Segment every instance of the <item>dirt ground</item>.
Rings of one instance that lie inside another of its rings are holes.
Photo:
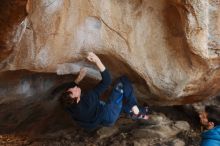
[[[156,114],[163,113],[167,117],[173,121],[183,120],[188,122],[190,126],[190,130],[186,131],[181,131],[176,135],[172,137],[167,138],[159,137],[155,137],[144,136],[135,136],[135,131],[145,129],[150,125],[141,122],[133,121],[124,115],[120,117],[115,126],[107,128],[99,128],[93,131],[88,131],[78,127],[68,116],[64,114],[63,118],[58,120],[55,118],[51,118],[55,115],[43,115],[44,119],[33,119],[37,117],[33,117],[25,121],[30,123],[24,126],[21,124],[14,129],[10,126],[6,131],[5,127],[1,127],[0,145],[5,146],[76,146],[82,146],[86,145],[90,146],[101,145],[105,146],[112,145],[118,146],[119,145],[127,146],[131,145],[142,146],[179,146],[183,145],[190,146],[199,146],[200,140],[200,127],[198,123],[199,122],[197,116],[193,114],[192,109],[181,106],[176,106],[172,107],[151,107],[155,115]],[[61,113],[55,112],[60,115],[64,113]],[[33,115],[36,116],[42,115],[40,112],[39,115]],[[29,122],[34,120],[34,123]],[[64,123],[60,121],[66,121]],[[5,130],[4,132],[1,130]]]

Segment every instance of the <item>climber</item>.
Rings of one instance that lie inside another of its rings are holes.
[[[65,110],[69,112],[74,120],[82,127],[88,129],[94,129],[101,126],[112,126],[116,121],[119,117],[122,110],[130,116],[134,120],[147,120],[148,118],[147,112],[147,108],[138,106],[136,98],[133,91],[133,87],[127,77],[123,76],[117,79],[116,83],[113,88],[109,98],[107,102],[101,101],[99,97],[108,87],[111,83],[111,79],[110,74],[97,55],[92,52],[90,52],[86,58],[93,63],[95,63],[101,73],[102,79],[92,90],[86,92],[82,91],[78,84],[79,84],[81,80],[85,77],[86,73],[86,69],[81,69],[79,74],[74,83],[72,83],[72,87],[70,87],[65,91],[64,91],[60,97],[61,104],[65,109]]]
[[[205,112],[201,112],[199,115],[201,124],[208,130],[204,132],[201,134],[202,138],[201,146],[220,146],[220,107],[216,106],[208,106],[205,108]]]

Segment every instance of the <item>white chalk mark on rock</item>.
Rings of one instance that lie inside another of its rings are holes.
[[[80,68],[85,67],[87,70],[87,75],[92,78],[96,79],[101,80],[101,76],[99,71],[90,67],[86,67],[84,66],[80,63],[63,63],[65,64],[61,64],[57,65],[57,71],[56,71],[58,75],[73,74],[77,74],[80,70]]]
[[[101,30],[101,22],[98,18],[94,17],[87,17],[84,24],[80,26],[78,30],[77,29],[76,38],[75,44],[77,44],[77,48],[100,48],[102,44],[101,37],[100,28]]]
[[[60,9],[63,4],[63,0],[42,0],[42,6],[45,7],[45,12],[49,14],[52,14]]]
[[[48,64],[48,48],[41,48],[41,49],[36,58],[37,59],[36,63],[37,62],[39,66],[44,67],[46,67]]]

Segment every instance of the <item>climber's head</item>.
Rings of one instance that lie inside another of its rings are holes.
[[[61,103],[65,106],[73,105],[74,104],[78,104],[80,100],[81,93],[81,89],[77,86],[76,86],[72,88],[70,88],[61,95]]]

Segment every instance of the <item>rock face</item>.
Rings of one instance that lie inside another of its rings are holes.
[[[15,1],[2,0],[0,6],[0,50],[0,61],[4,60],[5,59],[11,54],[14,48],[15,50],[16,44],[20,41],[22,34],[23,30],[25,29],[23,21],[27,15],[26,8],[26,6],[27,0],[13,0]]]
[[[53,72],[61,74],[65,74],[73,72],[77,72],[79,67],[86,66],[94,70],[94,67],[89,65],[84,58],[86,52],[93,51],[98,54],[106,65],[111,71],[114,78],[122,74],[127,74],[134,82],[137,88],[138,95],[140,96],[142,101],[160,101],[160,104],[184,104],[199,101],[209,97],[217,95],[220,90],[218,83],[220,80],[219,60],[220,40],[220,0],[148,0],[129,0],[125,1],[117,0],[59,0],[29,0],[26,7],[17,7],[20,11],[13,11],[15,23],[11,21],[5,22],[5,26],[8,25],[17,26],[16,34],[14,29],[2,30],[0,34],[5,33],[6,40],[1,38],[2,44],[9,43],[5,48],[11,50],[6,52],[1,58],[0,71],[25,69],[40,72]],[[28,15],[24,19],[25,13],[22,13],[23,22],[20,21],[20,15],[26,8]],[[12,33],[14,41],[10,42],[8,38]],[[5,11],[10,11],[10,5]],[[12,14],[6,16],[12,19]],[[0,25],[4,25],[3,20]]]

